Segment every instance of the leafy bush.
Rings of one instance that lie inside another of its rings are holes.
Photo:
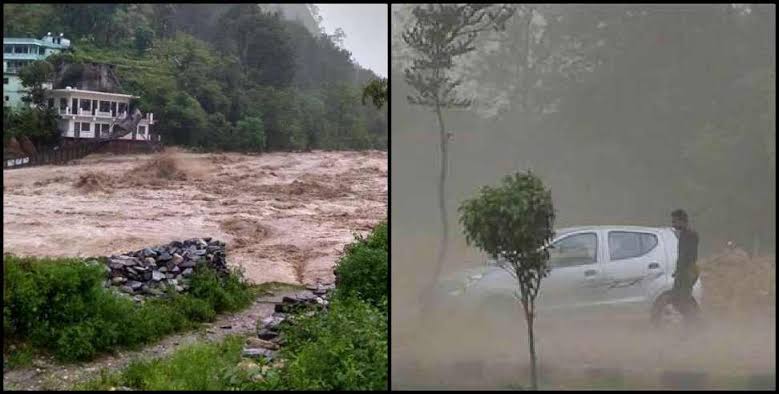
[[[337,298],[357,297],[377,307],[385,306],[388,293],[387,285],[388,279],[388,250],[387,225],[384,221],[378,225],[368,237],[356,236],[357,240],[345,248],[346,253],[336,266],[337,290]]]
[[[241,281],[240,275],[235,274],[222,278],[213,270],[209,269],[204,263],[197,267],[191,281],[189,293],[195,298],[204,300],[208,302],[216,312],[233,311],[243,308],[251,302],[254,296],[251,290],[246,284]]]
[[[254,293],[241,279],[239,273],[234,272],[222,279],[207,266],[199,266],[192,278],[190,294],[177,294],[169,289],[166,299],[151,299],[139,306],[128,299],[104,288],[105,266],[101,263],[91,264],[79,259],[49,259],[21,258],[6,254],[4,258],[4,340],[29,341],[33,346],[48,349],[63,361],[86,360],[99,353],[121,346],[134,347],[157,339],[172,332],[191,327],[197,322],[212,321],[218,312],[238,310],[250,304]]]
[[[282,329],[287,342],[280,352],[287,363],[283,369],[275,374],[269,374],[264,382],[244,385],[242,389],[371,390],[387,390],[387,376],[388,362],[387,354],[388,340],[387,314],[367,303],[354,298],[347,298],[334,301],[326,313],[310,316],[299,315],[293,323],[283,323]]]
[[[265,376],[265,380],[260,384],[248,383],[239,388],[252,389],[379,390],[387,390],[387,375],[388,317],[387,312],[388,250],[387,223],[383,221],[366,237],[357,236],[356,241],[347,247],[345,256],[339,261],[336,271],[338,282],[336,294],[327,311],[309,316],[300,313],[292,320],[285,321],[281,327],[287,341],[280,354],[287,364],[280,370],[273,370]]]

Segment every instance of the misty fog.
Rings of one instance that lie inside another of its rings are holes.
[[[468,109],[444,111],[446,129],[454,135],[449,146],[449,174],[445,191],[449,219],[450,247],[442,276],[484,263],[487,257],[465,243],[456,210],[460,202],[509,173],[532,169],[551,190],[557,215],[555,226],[605,225],[670,226],[670,212],[680,207],[690,213],[690,224],[700,234],[699,267],[721,254],[729,241],[749,257],[731,262],[748,271],[764,258],[771,269],[720,280],[747,281],[775,273],[775,5],[560,5],[518,5],[505,30],[479,35],[475,51],[456,60],[455,75],[464,79],[458,94],[474,101]],[[391,105],[392,387],[458,387],[455,378],[469,368],[444,370],[446,365],[466,365],[476,359],[487,363],[474,368],[494,373],[511,364],[505,379],[478,372],[488,388],[507,388],[526,379],[527,342],[520,306],[502,331],[490,331],[485,325],[499,324],[485,317],[438,322],[420,329],[419,295],[430,279],[442,234],[436,195],[440,161],[437,116],[428,108],[408,104],[406,97],[412,92],[402,73],[415,55],[400,35],[414,21],[410,5],[392,5]],[[740,317],[715,315],[714,307],[702,309],[715,321],[713,328],[691,342],[677,343],[673,337],[646,333],[639,318],[621,325],[605,320],[538,321],[540,361],[561,369],[580,363],[590,365],[583,355],[603,351],[599,369],[629,365],[639,370],[683,369],[717,374],[726,371],[775,375],[775,282],[771,281],[766,309],[745,300]],[[703,277],[706,295],[724,291],[706,286],[708,272]]]

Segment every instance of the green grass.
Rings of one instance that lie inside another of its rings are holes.
[[[30,345],[22,342],[18,344],[14,344],[14,350],[9,352],[8,357],[4,357],[4,369],[7,368],[11,369],[15,368],[26,367],[31,365],[33,360],[34,351]]]
[[[4,255],[4,303],[3,307],[4,327],[4,343],[22,343],[31,345],[42,353],[52,353],[59,361],[78,361],[89,360],[102,353],[122,348],[135,348],[177,331],[194,328],[201,322],[213,321],[218,313],[238,310],[250,305],[259,290],[252,288],[242,281],[239,273],[234,272],[225,278],[219,278],[215,272],[205,266],[199,266],[191,280],[189,293],[179,294],[169,288],[165,299],[150,299],[141,306],[103,287],[105,269],[103,263],[67,258],[45,259],[19,257]],[[13,358],[22,357],[4,346],[4,355]]]
[[[235,374],[234,367],[240,361],[244,338],[240,336],[230,336],[219,343],[210,343],[196,344],[183,347],[167,358],[150,360],[137,360],[132,362],[121,372],[109,373],[102,369],[99,378],[75,386],[74,390],[109,390],[123,386],[139,390],[229,390],[231,372]]]

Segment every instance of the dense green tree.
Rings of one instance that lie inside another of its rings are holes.
[[[21,69],[18,74],[23,87],[27,89],[27,94],[21,99],[27,103],[31,103],[40,108],[44,107],[46,103],[45,95],[46,85],[52,82],[54,75],[54,68],[51,63],[45,60],[32,62]]]
[[[57,122],[58,116],[55,109],[45,108],[38,108],[22,107],[17,109],[9,108],[4,108],[4,142],[8,142],[11,137],[18,137],[26,136],[37,146],[41,146],[58,142],[60,137],[57,127]]]
[[[484,186],[477,197],[465,201],[459,208],[461,216],[460,220],[468,243],[481,249],[496,259],[504,260],[507,264],[503,267],[517,280],[517,301],[522,305],[527,326],[531,366],[531,389],[538,390],[538,383],[533,325],[535,314],[535,301],[540,289],[541,281],[548,273],[549,250],[547,246],[554,236],[553,226],[555,214],[550,190],[546,189],[539,178],[528,171],[504,177],[500,185],[496,187]]]
[[[166,131],[165,137],[174,143],[194,146],[205,143],[207,137],[205,134],[207,122],[207,115],[198,102],[191,96],[183,92],[179,92],[174,95],[166,104],[160,116],[160,128]]]
[[[134,45],[138,52],[142,54],[145,51],[151,47],[153,40],[154,36],[154,32],[149,28],[145,26],[139,26],[135,28],[134,35]]]
[[[370,83],[364,87],[362,99],[364,105],[368,97],[377,108],[381,108],[387,100],[389,95],[388,90],[388,80],[383,78],[369,82]]]
[[[47,4],[23,4],[3,3],[3,37],[33,37],[38,38],[50,31],[58,31],[58,27],[56,24],[52,25],[55,11],[54,8]]]
[[[231,54],[236,55],[250,79],[259,84],[280,87],[286,86],[290,84],[295,74],[294,46],[279,13],[266,13],[254,4],[237,4],[221,17],[220,24],[223,28],[219,35],[220,48]]]
[[[236,142],[242,146],[238,149],[243,149],[251,151],[264,151],[266,143],[263,120],[257,113],[256,116],[248,117],[238,122],[235,127],[235,136]]]

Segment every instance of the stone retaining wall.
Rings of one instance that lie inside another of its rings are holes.
[[[228,274],[225,258],[225,243],[209,238],[175,241],[168,244],[108,257],[107,262],[107,268],[108,278],[105,284],[131,296],[138,302],[142,301],[145,296],[162,296],[166,287],[171,287],[179,292],[186,291],[189,287],[189,281],[198,263],[203,263],[212,268],[222,275]]]

